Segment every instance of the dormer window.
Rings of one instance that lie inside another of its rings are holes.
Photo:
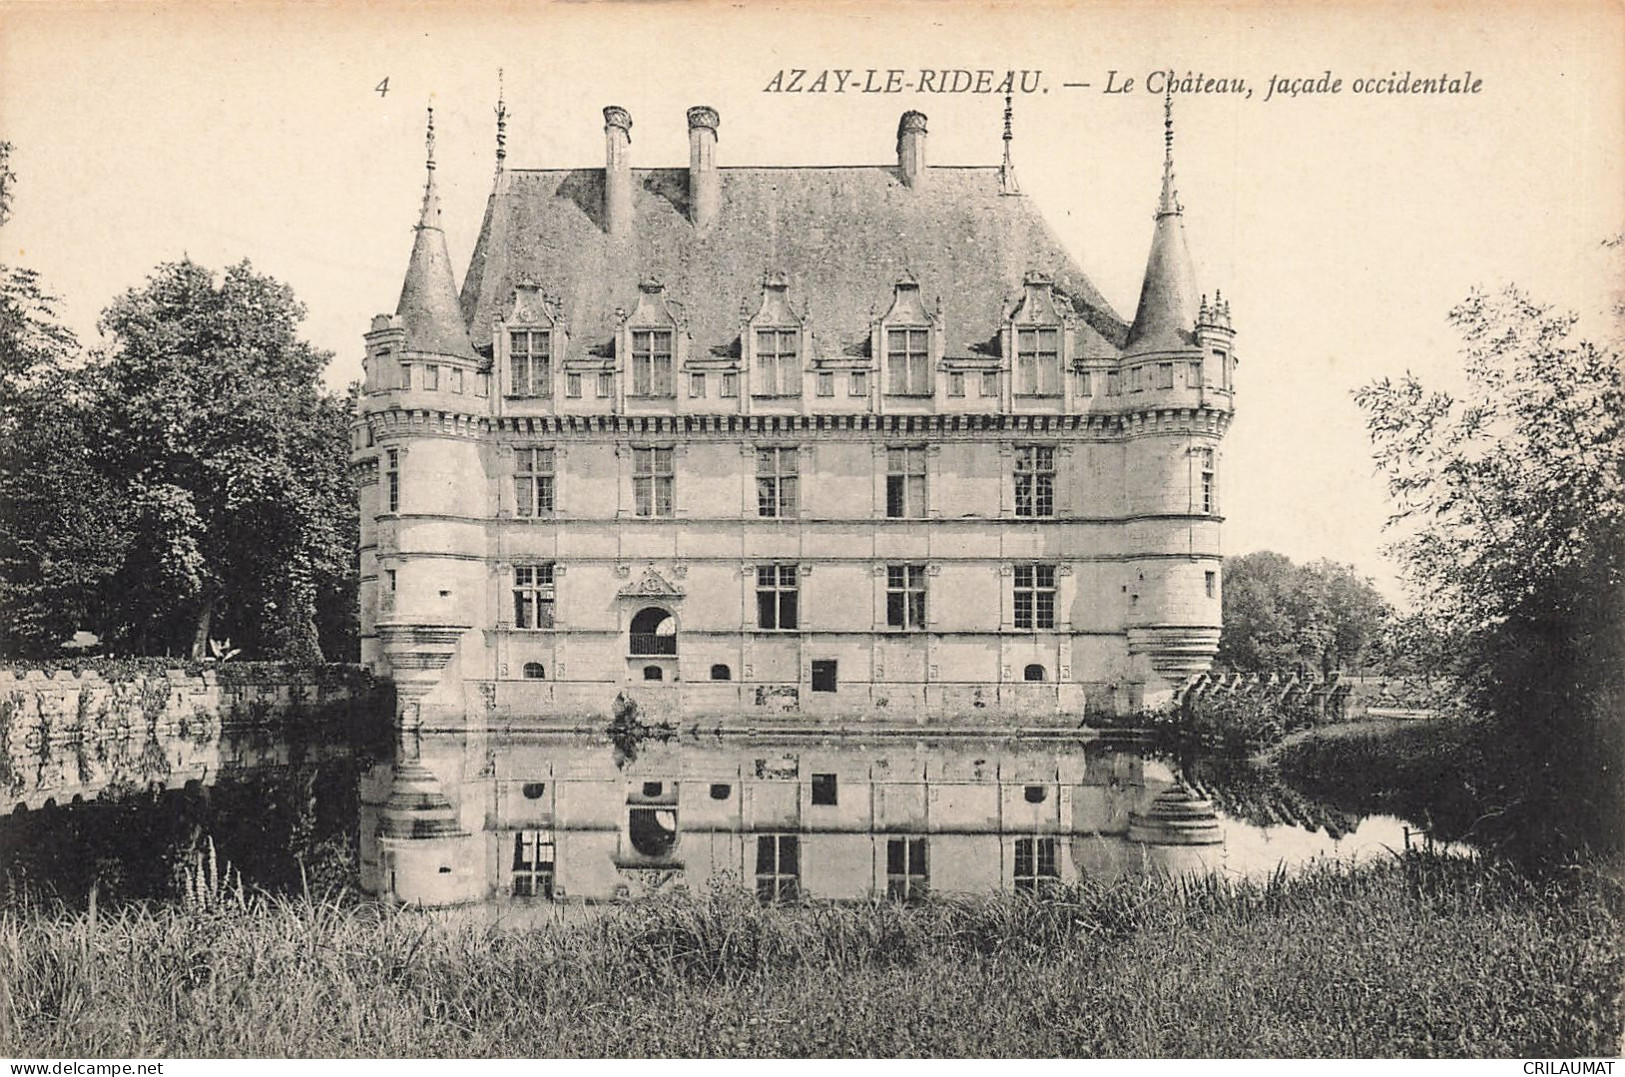
[[[758,329],[755,334],[756,354],[756,366],[751,388],[753,396],[800,396],[802,391],[801,362],[799,346],[800,331],[796,329]]]
[[[1059,395],[1061,391],[1060,345],[1061,333],[1059,327],[1036,327],[1017,329],[1016,388],[1018,395],[1037,396]]]
[[[550,331],[516,330],[509,333],[510,395],[524,397],[540,397],[549,398],[553,395],[552,380],[552,335]]]
[[[890,328],[886,334],[887,372],[887,393],[897,395],[929,395],[931,391],[929,341],[929,332],[926,327],[914,328]]]
[[[671,397],[675,395],[673,377],[673,333],[668,330],[634,330],[631,334],[632,353],[631,358],[632,387],[631,395],[641,397]]]
[[[1062,356],[1066,349],[1068,318],[1065,307],[1057,301],[1053,279],[1044,272],[1029,270],[1023,278],[1023,292],[1019,302],[1009,315],[1010,320],[1005,341],[1012,359],[1013,393],[1018,396],[1059,396],[1063,393]]]

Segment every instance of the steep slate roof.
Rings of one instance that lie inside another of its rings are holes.
[[[1190,347],[1195,343],[1194,330],[1199,301],[1193,266],[1182,223],[1182,210],[1176,190],[1172,153],[1173,131],[1170,98],[1165,100],[1165,162],[1154,233],[1136,316],[1128,334],[1125,355],[1138,355]]]
[[[431,162],[419,224],[415,226],[414,244],[396,311],[405,331],[404,350],[430,353],[475,360],[459,307],[458,296],[444,232],[441,225],[440,210]]]
[[[1072,260],[1027,197],[1002,194],[998,167],[931,167],[919,188],[905,186],[894,167],[721,168],[721,204],[715,223],[701,236],[688,221],[687,169],[633,170],[634,220],[628,237],[614,240],[604,232],[602,169],[511,170],[497,179],[460,299],[474,346],[489,348],[493,315],[508,311],[517,281],[530,281],[559,300],[574,355],[601,354],[614,334],[616,308],[633,309],[640,280],[657,277],[688,315],[693,355],[737,354],[742,305],[759,306],[764,273],[787,273],[791,304],[810,311],[819,357],[866,354],[871,322],[890,307],[898,277],[911,270],[929,308],[941,297],[948,358],[997,354],[1000,321],[1022,292],[1022,275],[1033,268],[1053,275],[1057,294],[1078,313],[1078,357],[1116,356],[1126,336],[1126,326]]]

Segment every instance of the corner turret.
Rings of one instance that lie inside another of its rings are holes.
[[[1131,356],[1186,349],[1193,345],[1198,302],[1194,271],[1185,236],[1173,169],[1173,127],[1170,96],[1165,98],[1165,156],[1163,178],[1151,248],[1136,315],[1128,334],[1125,354]]]
[[[455,281],[441,220],[435,178],[433,112],[430,108],[427,135],[426,186],[411,257],[396,310],[405,334],[403,349],[408,352],[449,357],[474,363],[478,361],[463,323]]]

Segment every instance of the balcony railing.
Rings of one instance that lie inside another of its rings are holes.
[[[674,656],[677,652],[677,641],[675,635],[662,635],[650,633],[631,633],[631,653],[636,656]]]

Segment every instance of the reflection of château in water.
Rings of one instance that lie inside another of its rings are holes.
[[[444,736],[424,739],[393,765],[381,765],[362,783],[362,888],[387,898],[430,905],[491,901],[604,900],[633,895],[679,880],[692,889],[723,880],[753,888],[765,898],[805,897],[843,899],[1041,888],[1051,882],[1149,869],[1181,872],[1208,867],[1221,833],[1211,807],[1174,784],[1166,768],[1136,751],[1075,742],[716,740],[646,745],[634,760],[618,756],[607,744],[557,737],[483,739]]]

